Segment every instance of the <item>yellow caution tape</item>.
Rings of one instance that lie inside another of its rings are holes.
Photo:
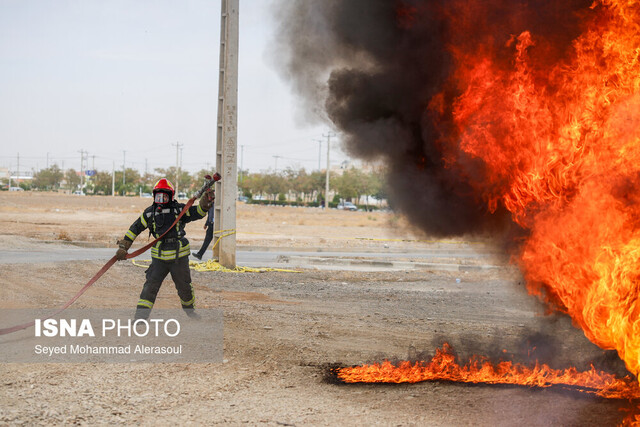
[[[230,269],[223,266],[218,262],[214,260],[209,260],[201,262],[189,260],[189,267],[194,270],[199,272],[210,271],[217,271],[231,273],[252,273],[275,272],[281,272],[300,273],[300,271],[294,270],[271,268],[266,267],[262,268],[256,268],[237,266],[233,269]],[[137,261],[134,259],[130,259],[133,265],[144,268],[148,268],[152,260],[145,260]]]
[[[151,260],[146,260],[136,261],[136,259],[132,259],[130,260],[133,265],[144,268],[148,268],[150,266]],[[149,264],[146,264],[147,263]]]
[[[218,262],[214,260],[209,260],[202,262],[190,261],[190,267],[196,271],[217,271],[235,273],[245,273],[249,272],[252,273],[275,272],[281,272],[300,273],[300,271],[294,270],[271,268],[256,268],[237,266],[233,269],[230,269],[223,266]]]
[[[216,241],[212,247],[212,250],[216,249],[215,248],[223,237],[226,237],[232,235],[236,233],[236,229],[228,229],[230,230],[226,230],[214,231],[214,235],[221,234]]]

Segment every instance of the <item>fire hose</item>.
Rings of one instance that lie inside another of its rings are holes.
[[[181,218],[189,209],[197,199],[203,195],[213,184],[221,179],[221,176],[216,172],[212,178],[206,178],[203,186],[188,201],[178,216],[170,227],[160,236],[140,249],[126,255],[126,259],[134,258],[145,252],[166,235],[178,222]],[[65,310],[71,305],[108,270],[115,264],[117,260],[115,254],[78,292],[59,309],[47,317],[47,319],[56,316]],[[26,323],[6,328],[0,329],[0,335],[4,335],[25,329],[35,324],[35,320]]]

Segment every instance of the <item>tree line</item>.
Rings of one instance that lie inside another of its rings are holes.
[[[239,178],[238,187],[245,196],[254,199],[258,196],[274,201],[295,201],[305,203],[323,203],[326,181],[326,173],[321,171],[314,171],[308,174],[305,169],[298,170],[288,169],[279,173],[255,173]],[[373,171],[367,172],[354,168],[343,170],[342,174],[331,172],[330,177],[330,194],[334,195],[332,202],[343,200],[353,201],[359,203],[365,196],[370,196],[379,200],[386,199],[386,188],[384,182],[384,173],[380,171]]]
[[[98,171],[93,177],[84,176],[82,190],[80,174],[75,169],[62,170],[55,164],[36,173],[32,181],[19,184],[26,190],[54,191],[63,190],[72,191],[81,190],[87,194],[112,195],[112,184],[117,195],[136,195],[140,193],[150,193],[157,180],[163,177],[167,178],[178,188],[178,192],[189,195],[200,187],[206,174],[212,172],[203,169],[193,174],[183,170],[178,171],[176,167],[154,169],[154,173],[141,174],[135,169],[129,168],[124,171]],[[240,193],[250,199],[278,201],[293,201],[307,204],[324,202],[326,172],[318,171],[308,172],[304,169],[287,169],[277,173],[252,173],[240,172],[238,178],[238,188]],[[330,177],[330,194],[334,195],[332,201],[343,200],[353,201],[357,203],[368,195],[379,200],[386,199],[386,189],[383,170],[364,171],[360,169],[352,168],[339,173],[331,172]]]
[[[164,177],[170,180],[177,188],[179,192],[188,192],[193,191],[195,187],[199,187],[208,171],[202,170],[194,174],[182,170],[178,171],[176,167],[164,168],[156,168],[153,173],[140,174],[138,170],[131,168],[125,169],[123,178],[123,170],[113,172],[105,171],[97,171],[94,176],[86,176],[82,179],[79,172],[72,168],[65,171],[60,170],[59,165],[55,164],[51,167],[35,172],[32,182],[24,181],[19,185],[26,190],[55,191],[63,190],[72,191],[81,190],[87,194],[112,195],[112,189],[116,195],[133,195],[141,193],[151,193],[153,187],[160,178]]]

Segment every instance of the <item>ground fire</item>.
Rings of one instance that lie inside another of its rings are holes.
[[[640,400],[640,387],[635,379],[630,377],[618,378],[611,374],[596,370],[592,367],[589,371],[579,372],[574,368],[559,370],[553,369],[546,365],[537,363],[533,368],[506,361],[494,364],[479,357],[474,357],[465,365],[459,364],[449,345],[445,344],[441,349],[437,349],[433,358],[428,361],[410,362],[406,361],[394,364],[388,361],[367,365],[337,368],[332,373],[343,383],[414,383],[426,381],[447,381],[469,383],[521,385],[540,388],[557,387],[595,395],[609,399]]]
[[[327,2],[311,8],[298,1],[283,30],[292,36],[288,72],[298,73],[294,84],[300,93],[313,94],[318,82],[330,75],[323,108],[328,118],[344,133],[348,150],[364,158],[384,158],[390,170],[390,199],[408,218],[431,235],[450,235],[487,230],[505,216],[517,228],[513,258],[523,272],[529,292],[545,301],[550,309],[568,314],[589,340],[606,350],[616,350],[631,374],[640,374],[640,37],[640,4],[637,0],[509,1],[498,0]],[[419,381],[432,376],[455,381],[510,382],[543,386],[559,383],[591,389],[595,392],[637,398],[637,385],[596,372],[554,371],[542,364],[530,369],[521,366],[473,364],[440,369],[440,362],[448,357],[444,349],[427,365],[372,366],[368,380],[376,382],[384,372],[388,380]],[[346,368],[338,373],[343,380],[367,381],[361,368]],[[318,32],[315,37],[295,37],[301,30]],[[320,49],[304,41],[325,40]]]

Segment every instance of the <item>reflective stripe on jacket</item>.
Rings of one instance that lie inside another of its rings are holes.
[[[168,231],[164,238],[156,243],[151,249],[151,257],[166,261],[171,261],[177,258],[181,258],[190,254],[190,247],[189,242],[185,237],[184,225],[189,222],[204,218],[208,214],[198,205],[190,207],[188,211],[183,215],[178,223]],[[173,223],[183,209],[185,205],[175,201],[170,202],[167,206],[158,206],[154,204],[146,208],[140,216],[130,227],[126,233],[124,238],[133,242],[140,233],[146,229],[149,228],[151,234],[156,238],[162,235]]]

